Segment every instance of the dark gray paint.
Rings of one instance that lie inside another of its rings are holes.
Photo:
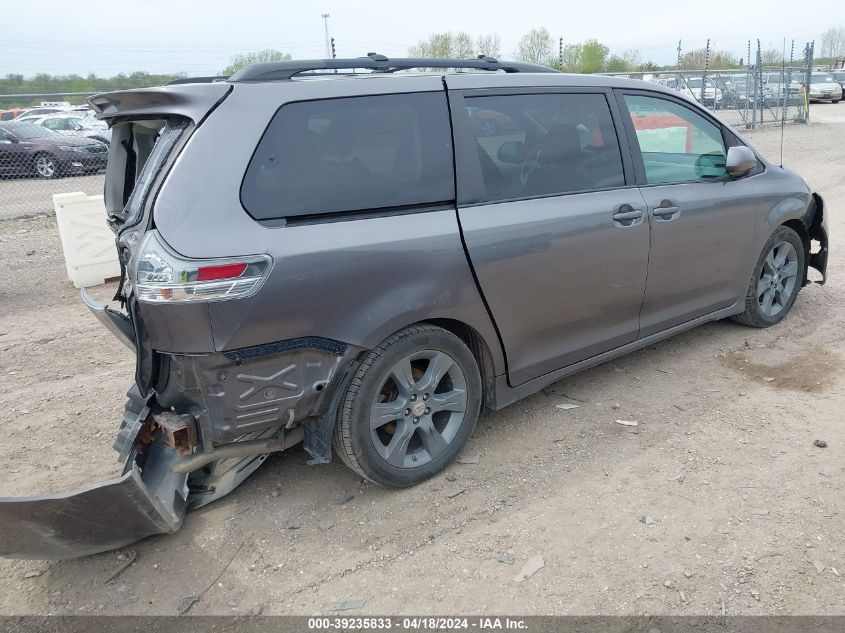
[[[703,182],[650,186],[641,189],[651,215],[651,247],[648,264],[648,280],[640,318],[641,336],[647,336],[698,317],[732,305],[746,292],[750,275],[745,274],[747,262],[756,260],[760,253],[751,253],[748,246],[753,243],[757,202],[755,181],[759,176],[737,181]],[[679,211],[673,216],[653,215],[660,205],[678,207]]]
[[[540,375],[635,340],[638,333],[638,317],[645,287],[649,250],[649,225],[642,221],[631,226],[617,226],[613,220],[613,212],[624,204],[645,212],[645,206],[637,187],[619,190],[566,195],[504,203],[480,205],[460,209],[460,218],[469,255],[508,352],[510,383],[516,385]]]
[[[217,103],[224,98],[231,89],[231,85],[224,83],[192,84],[126,90],[100,94],[88,98],[87,102],[96,112],[99,118],[108,120],[114,116],[138,118],[163,114],[186,116],[196,123],[200,122],[213,107]]]
[[[505,373],[505,353],[509,361],[509,385],[516,385],[723,308],[739,308],[751,270],[764,240],[779,223],[804,216],[810,197],[803,181],[761,158],[763,174],[725,182],[649,186],[461,208],[460,219],[480,284],[504,343],[503,349],[464,256],[455,211],[447,210],[351,219],[306,225],[271,226],[254,221],[243,211],[239,198],[240,182],[252,152],[275,111],[287,101],[408,91],[442,90],[442,77],[422,74],[415,76],[376,76],[238,84],[188,142],[155,201],[155,223],[162,236],[176,252],[188,257],[212,257],[269,252],[276,262],[271,277],[256,298],[210,305],[215,350],[224,350],[300,336],[323,336],[368,348],[403,326],[425,319],[450,318],[477,329],[492,352],[496,376]],[[461,90],[500,89],[534,91],[558,87],[562,90],[609,88],[644,89],[679,100],[674,91],[636,81],[578,75],[484,74],[461,73],[447,76],[450,94],[459,95]],[[642,224],[617,228],[610,218],[615,206],[624,202],[650,211]],[[677,201],[682,210],[677,218],[656,220],[652,210],[664,200]],[[627,135],[612,102],[629,177]],[[466,134],[459,116],[453,122],[459,144]],[[474,171],[458,161],[459,178]],[[773,197],[759,198],[774,179]]]
[[[443,89],[440,75],[317,79],[236,85],[221,104],[227,84],[188,85],[105,96],[95,102],[109,117],[184,114],[199,124],[155,197],[154,223],[165,241],[183,257],[204,258],[269,253],[275,258],[273,273],[257,296],[239,301],[179,306],[145,305],[140,313],[153,350],[176,353],[163,406],[186,404],[196,416],[202,440],[197,450],[212,451],[216,442],[272,436],[283,423],[283,412],[294,408],[294,421],[324,412],[332,384],[317,394],[316,386],[355,364],[350,358],[404,326],[425,319],[453,319],[474,328],[491,352],[490,404],[498,409],[570,374],[710,320],[738,313],[757,257],[770,234],[785,221],[798,222],[823,245],[822,253],[811,259],[824,270],[828,223],[801,178],[757,156],[763,172],[742,180],[647,187],[641,179],[617,190],[472,206],[479,188],[470,186],[460,208],[272,227],[253,221],[239,205],[240,181],[253,150],[276,108],[291,100]],[[162,445],[160,433],[138,477],[134,452],[123,478],[64,495],[0,500],[0,555],[44,558],[71,556],[117,547],[149,534],[177,529],[186,504],[200,505],[211,498],[186,500],[185,475],[174,477],[175,452]],[[298,337],[323,337],[358,346],[335,358],[319,356],[284,393],[250,391],[247,383],[285,377],[285,366],[309,361],[312,352],[268,354],[249,362],[214,352]],[[448,76],[449,92],[502,88],[644,88],[641,82],[589,76],[461,74]],[[127,415],[135,419],[118,440],[129,451],[151,399],[134,403],[131,392]],[[648,210],[641,223],[616,227],[611,214],[621,203]],[[654,218],[654,209],[664,199],[677,203],[681,213],[667,221]],[[120,235],[120,245],[132,251],[150,220]],[[458,158],[458,177],[471,183],[481,174]],[[216,480],[223,495],[242,479],[222,472]],[[616,115],[629,181],[632,155]],[[454,118],[455,138],[467,140],[466,119]],[[264,416],[262,398],[278,410]],[[260,455],[243,466],[250,471],[263,459]],[[654,93],[674,94],[649,84]]]

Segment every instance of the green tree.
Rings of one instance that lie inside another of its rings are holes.
[[[583,43],[580,68],[580,72],[585,73],[594,73],[604,71],[609,51],[609,48],[596,40],[589,40]]]
[[[408,48],[409,57],[436,58],[453,58],[466,59],[475,57],[473,39],[467,32],[454,33],[450,32],[433,33],[425,40],[421,40],[415,45]]]
[[[608,57],[605,68],[607,72],[626,72],[632,69],[631,68],[627,61],[620,55],[613,54]]]
[[[837,59],[841,57],[845,57],[845,28],[840,27],[829,29],[822,34],[821,39],[821,57]]]
[[[501,37],[497,34],[478,35],[475,41],[475,52],[479,55],[483,55],[491,57],[498,58],[501,56]]]
[[[570,44],[566,44],[563,49],[562,60],[560,71],[575,73],[581,72],[581,63],[583,52],[583,46],[579,43],[574,43]]]
[[[711,69],[723,69],[734,68],[738,66],[738,61],[735,55],[726,51],[711,51],[709,57],[707,66]],[[703,69],[705,65],[705,60],[707,56],[705,48],[688,51],[682,55],[680,66],[681,69]]]
[[[228,66],[219,73],[222,75],[229,76],[241,69],[251,64],[266,62],[281,61],[286,61],[291,59],[291,55],[275,49],[265,49],[257,52],[236,54],[232,57]]]
[[[548,30],[545,28],[536,29],[531,30],[522,37],[518,45],[518,58],[523,61],[543,65],[549,65],[552,61],[553,57],[554,45],[552,38]]]
[[[121,73],[109,78],[99,77],[92,72],[83,77],[79,75],[55,76],[43,73],[27,78],[19,74],[10,74],[0,80],[0,94],[10,95],[27,93],[46,96],[38,96],[30,98],[7,98],[0,101],[0,109],[36,106],[50,94],[49,100],[61,100],[76,104],[83,104],[86,95],[71,95],[67,93],[84,93],[89,94],[131,88],[147,87],[164,85],[174,79],[187,77],[186,73],[177,73],[157,74],[138,71],[127,74]]]
[[[763,65],[769,65],[769,66],[782,64],[783,60],[782,52],[774,48],[770,48],[762,51],[761,56]]]

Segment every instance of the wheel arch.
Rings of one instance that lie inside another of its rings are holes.
[[[811,240],[807,229],[802,221],[798,219],[792,219],[784,222],[780,225],[792,229],[798,234],[801,239],[804,249],[805,256],[801,282],[802,287],[808,284],[808,270],[811,253]]]
[[[473,327],[457,319],[443,318],[432,318],[420,322],[440,327],[455,335],[467,345],[477,362],[482,382],[482,402],[485,407],[492,408],[494,400],[495,370],[494,360],[490,348],[482,335]]]
[[[822,279],[819,283],[824,284],[826,280],[826,270],[828,247],[828,241],[827,226],[824,201],[818,193],[813,193],[805,211],[800,218],[793,218],[783,221],[779,226],[785,226],[795,231],[801,239],[804,246],[805,256],[805,262],[803,274],[802,286],[810,283],[808,274],[809,268],[813,268],[821,273]],[[813,253],[813,241],[818,242],[819,246],[817,251]]]

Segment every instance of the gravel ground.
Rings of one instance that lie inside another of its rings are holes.
[[[339,600],[361,600],[364,607],[345,614],[375,613],[408,614],[845,614],[844,479],[845,465],[842,430],[845,299],[842,199],[845,195],[845,104],[814,106],[812,125],[786,127],[785,161],[827,198],[833,244],[827,285],[804,288],[788,320],[772,328],[754,331],[729,322],[715,322],[583,373],[504,410],[484,415],[463,456],[475,457],[410,490],[391,491],[363,483],[339,463],[310,468],[300,448],[273,457],[232,495],[189,515],[178,534],[151,538],[132,546],[138,560],[109,585],[103,583],[126,558],[126,550],[64,562],[0,560],[0,614],[174,614],[185,596],[202,595],[192,614],[302,614],[325,613]],[[117,474],[118,466],[110,446],[133,371],[131,355],[87,314],[65,276],[54,218],[0,221],[0,489],[5,496],[66,489]],[[751,138],[768,156],[779,156],[780,130],[771,128],[753,132]],[[545,565],[525,582],[514,582],[524,564],[541,556]],[[636,428],[615,424],[615,419],[637,420]],[[567,411],[554,406],[565,401],[579,406]],[[816,439],[826,439],[828,448],[813,446]]]
[[[104,174],[95,175],[63,177],[53,180],[47,180],[35,178],[0,178],[0,221],[19,218],[28,218],[41,214],[52,214],[53,210],[52,195],[58,193],[82,192],[91,195],[103,194]]]

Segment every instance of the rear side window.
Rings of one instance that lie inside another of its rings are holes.
[[[553,195],[623,186],[625,184],[620,150],[607,101],[603,94],[527,94],[465,98],[467,113],[474,135],[488,201],[504,200],[546,195]]]
[[[437,92],[355,97],[288,103],[277,112],[261,140],[247,169],[241,189],[241,201],[250,215],[259,220],[344,212],[433,205],[454,200],[454,178],[450,127],[445,93]]]
[[[640,95],[625,95],[625,102],[630,113],[642,157],[648,184],[664,184],[726,177],[726,154],[721,128],[689,108],[669,99]]]

